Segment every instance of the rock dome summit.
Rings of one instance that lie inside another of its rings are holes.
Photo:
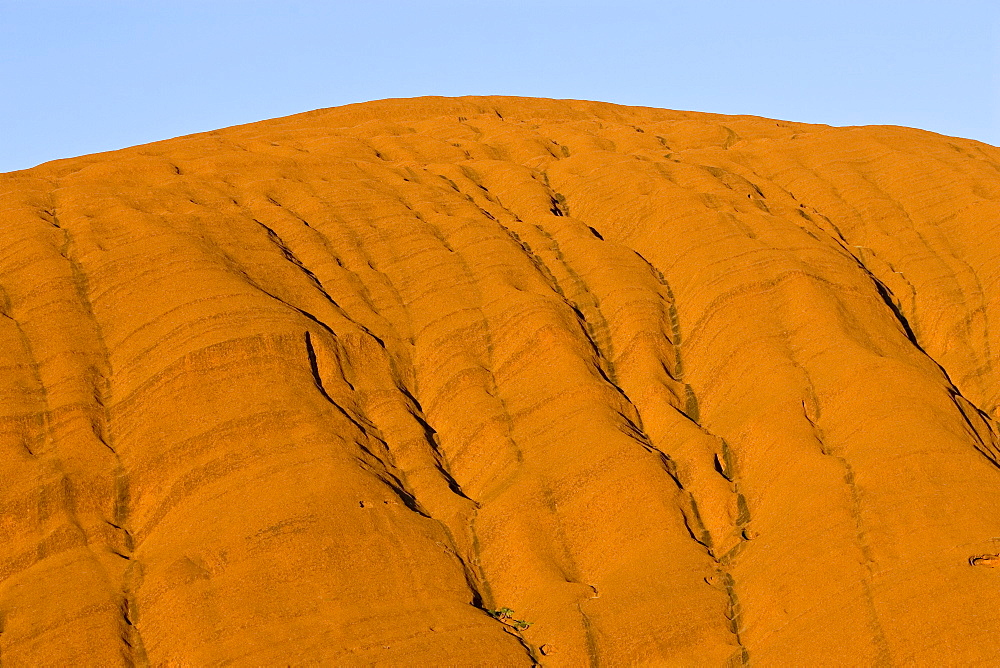
[[[1000,650],[1000,148],[901,127],[837,127],[566,100],[470,97],[387,100],[318,111],[0,174],[0,662],[4,666],[420,665],[493,666],[988,665]]]

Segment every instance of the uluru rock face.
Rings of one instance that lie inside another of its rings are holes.
[[[368,102],[0,174],[0,621],[1,665],[411,665],[968,665],[1000,657],[1000,456],[995,419],[1000,401],[1000,148],[896,127],[840,128],[592,103],[510,98],[425,99]]]

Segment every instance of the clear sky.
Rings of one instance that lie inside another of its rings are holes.
[[[741,113],[833,125],[898,124],[1000,144],[1000,3],[996,0],[800,0],[796,1],[636,0],[270,0],[0,0],[0,172],[24,168],[52,159],[105,150],[320,108],[382,98],[427,95],[499,94],[592,100],[721,113]]]

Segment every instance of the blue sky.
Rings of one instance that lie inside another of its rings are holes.
[[[0,172],[24,168],[52,159],[100,151],[325,107],[382,98],[427,95],[499,94],[582,99],[722,113],[742,113],[833,125],[902,124],[1000,145],[1000,3],[962,0],[776,1],[509,0],[502,2],[470,0],[353,1],[255,0],[0,0]]]

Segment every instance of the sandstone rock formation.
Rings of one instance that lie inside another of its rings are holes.
[[[356,104],[0,174],[0,665],[415,665],[970,665],[1000,658],[1000,456],[996,422],[1000,393],[1000,148],[897,127],[841,128],[583,102],[506,98],[426,98]]]

